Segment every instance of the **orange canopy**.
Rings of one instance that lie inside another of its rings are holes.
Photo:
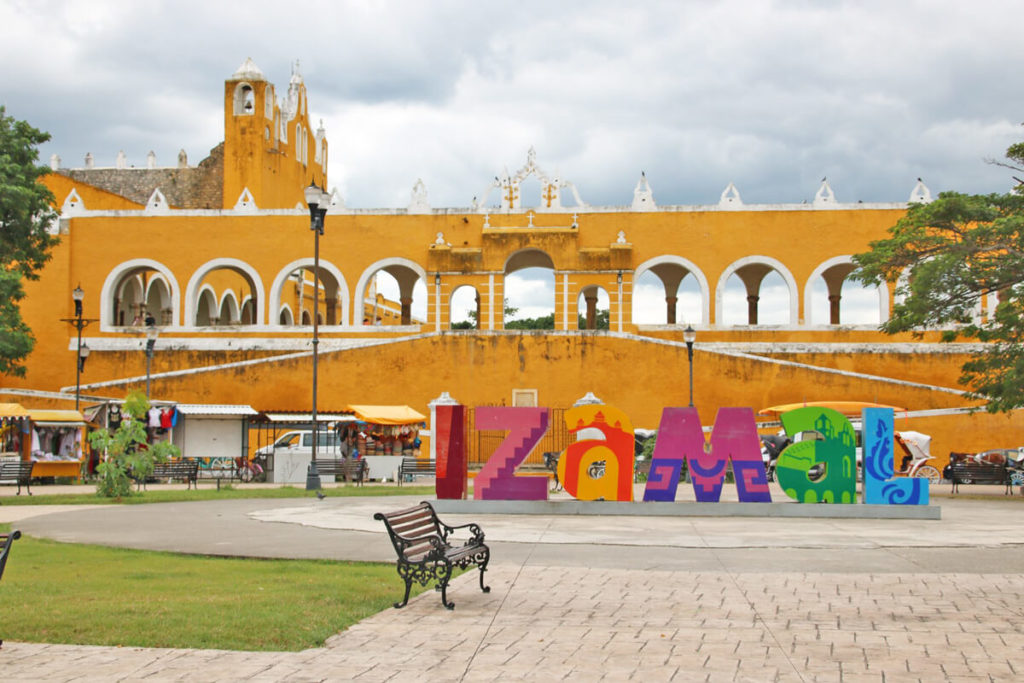
[[[865,408],[890,408],[897,412],[906,412],[905,408],[869,402],[845,401],[813,401],[787,404],[765,408],[759,411],[758,415],[777,416],[795,409],[805,407],[821,407],[830,408],[848,416],[857,416]]]
[[[45,410],[29,409],[28,414],[34,423],[55,423],[68,424],[72,423],[84,425],[86,421],[80,412],[72,410]]]
[[[425,422],[428,418],[406,405],[394,406],[360,405],[351,405],[347,408],[356,414],[357,418],[365,422],[383,425],[404,425]]]

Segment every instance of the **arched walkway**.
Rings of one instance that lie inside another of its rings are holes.
[[[806,324],[823,324],[838,325],[844,322],[844,318],[848,318],[847,307],[841,303],[844,296],[850,301],[855,298],[860,301],[866,297],[856,292],[853,288],[860,290],[865,294],[871,290],[849,280],[849,276],[857,269],[850,255],[842,255],[827,260],[818,266],[809,277],[804,289],[804,316]],[[877,318],[872,317],[864,322],[847,324],[871,324],[876,325],[888,319],[889,313],[889,292],[887,286],[875,287],[874,296],[877,300]],[[818,320],[814,314],[823,308],[816,305],[815,296],[820,293],[818,285],[819,277],[824,283],[829,304],[827,319]]]
[[[700,268],[687,259],[673,255],[664,255],[647,260],[640,264],[634,272],[634,283],[645,273],[650,271],[661,281],[664,291],[667,324],[677,324],[677,295],[680,283],[689,275],[693,275],[700,291],[700,320],[696,322],[702,325],[709,325],[711,292],[707,278]]]
[[[739,259],[724,270],[717,283],[715,293],[715,322],[720,325],[724,324],[724,294],[729,278],[735,274],[741,279],[746,290],[748,307],[747,325],[758,325],[758,317],[761,282],[771,271],[776,271],[783,280],[788,290],[788,325],[798,325],[798,289],[795,279],[787,268],[779,260],[766,256],[757,255]]]
[[[107,276],[101,289],[100,326],[101,330],[106,331],[119,326],[116,316],[116,309],[119,304],[117,300],[119,292],[126,279],[151,271],[159,273],[169,288],[170,306],[171,310],[169,326],[175,326],[179,323],[180,303],[180,291],[177,282],[169,268],[155,260],[142,258],[129,260],[118,264]],[[129,325],[132,321],[126,320],[124,324]]]
[[[200,288],[208,274],[218,269],[227,269],[237,273],[243,277],[250,288],[252,297],[255,299],[256,325],[265,325],[265,295],[262,280],[257,272],[253,267],[241,260],[232,258],[215,258],[199,266],[190,279],[186,288],[185,301],[185,327],[191,327],[196,325],[196,307],[198,303],[198,296]]]
[[[328,305],[328,325],[347,325],[349,318],[349,296],[347,283],[340,270],[330,262],[321,258],[319,264],[321,272],[319,277],[323,295],[322,301],[326,301]],[[288,303],[282,300],[285,285],[292,280],[292,274],[299,270],[313,271],[314,258],[302,258],[289,263],[280,270],[273,280],[268,300],[271,310],[279,310]],[[301,316],[301,310],[293,312],[293,316]]]
[[[399,258],[386,258],[378,261],[366,268],[360,277],[355,290],[357,299],[360,303],[360,313],[362,309],[362,304],[367,301],[369,295],[368,290],[371,279],[378,272],[383,270],[393,277],[397,281],[399,289],[399,302],[401,309],[400,324],[405,325],[412,325],[412,310],[415,286],[418,280],[426,284],[427,278],[426,271],[418,264],[407,259]],[[439,319],[439,311],[435,310],[435,320]],[[439,309],[439,301],[435,307]]]

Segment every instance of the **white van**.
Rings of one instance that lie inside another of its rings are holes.
[[[312,430],[297,430],[287,432],[281,436],[272,444],[262,447],[256,451],[256,455],[268,456],[280,449],[286,449],[291,453],[312,453],[312,446],[313,434]],[[338,435],[332,431],[319,431],[317,445],[318,455],[337,457],[342,457]]]

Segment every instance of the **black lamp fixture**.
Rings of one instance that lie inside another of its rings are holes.
[[[693,408],[693,346],[696,339],[696,332],[689,324],[682,333],[687,347],[689,366],[689,406]]]
[[[76,364],[76,377],[75,410],[80,410],[80,377],[85,365],[85,361],[91,350],[82,341],[82,330],[97,319],[83,319],[83,302],[85,294],[79,284],[72,292],[72,297],[74,304],[74,318],[66,318],[60,320],[72,324],[77,331]]]
[[[305,188],[304,194],[310,213],[310,228],[314,233],[314,299],[312,315],[313,332],[312,343],[313,347],[312,364],[312,439],[311,460],[307,469],[306,490],[320,490],[321,483],[316,464],[318,439],[317,401],[318,377],[318,304],[319,282],[319,238],[324,232],[324,219],[330,203],[330,195],[313,182]]]

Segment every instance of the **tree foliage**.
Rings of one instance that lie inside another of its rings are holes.
[[[132,495],[129,474],[140,482],[152,473],[154,463],[163,462],[169,457],[180,457],[180,449],[168,442],[148,443],[145,418],[150,406],[148,399],[140,392],[133,392],[126,397],[122,412],[122,421],[117,430],[112,433],[106,429],[98,429],[90,434],[89,439],[91,446],[102,453],[101,463],[97,466],[97,495],[103,497],[120,498]]]
[[[968,388],[967,396],[985,400],[988,411],[997,412],[1024,406],[1024,195],[1019,184],[1015,190],[1005,194],[969,195],[946,191],[929,204],[914,204],[890,231],[890,238],[872,242],[870,251],[853,257],[860,269],[855,277],[866,284],[896,283],[896,301],[889,319],[880,328],[887,333],[911,332],[919,335],[924,329],[941,328],[944,342],[959,339],[983,341],[986,345],[963,365],[960,382]],[[1011,163],[1000,164],[1012,168],[1024,159],[1024,143],[1011,146],[1006,154]],[[998,302],[993,315],[982,315],[983,296],[987,302],[995,296]]]
[[[38,280],[38,272],[49,258],[49,251],[57,239],[48,233],[48,227],[56,218],[53,194],[38,180],[49,172],[49,168],[38,164],[38,145],[50,140],[49,134],[6,115],[4,107],[0,106],[0,373],[24,376],[25,369],[21,362],[33,350],[34,338],[21,317],[18,303],[24,296],[23,279]]]

